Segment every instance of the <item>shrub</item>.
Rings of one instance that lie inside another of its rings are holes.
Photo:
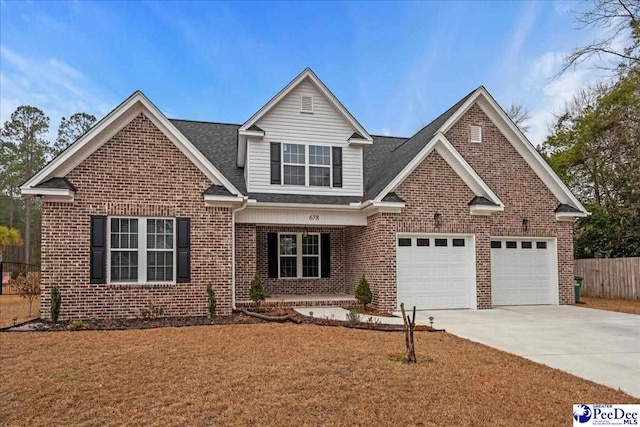
[[[373,298],[369,283],[364,275],[363,275],[359,281],[356,288],[355,293],[355,298],[362,304],[366,307],[366,305],[371,303]]]
[[[164,309],[160,306],[154,304],[150,300],[147,308],[140,310],[143,319],[149,320],[153,320],[162,317],[164,313]]]
[[[347,322],[358,323],[362,321],[362,317],[359,313],[350,310],[346,315],[346,318]]]
[[[87,324],[82,320],[76,319],[77,320],[73,320],[67,325],[67,329],[70,331],[74,331],[83,330],[87,328]]]
[[[61,302],[61,295],[59,290],[57,286],[53,286],[51,292],[51,318],[54,323],[58,323],[58,319],[60,310]]]
[[[266,299],[266,293],[261,280],[259,274],[256,272],[251,283],[249,292],[249,296],[252,301],[259,307],[260,303]]]
[[[29,302],[29,315],[31,318],[32,307],[32,303],[34,299],[40,295],[40,274],[35,272],[31,272],[19,275],[16,280],[14,285],[16,288],[20,296],[25,299]]]
[[[209,316],[213,318],[215,316],[216,304],[215,294],[211,283],[207,283],[207,289],[206,289],[208,296],[208,308]]]

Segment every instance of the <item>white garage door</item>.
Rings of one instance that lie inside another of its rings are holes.
[[[556,304],[557,298],[557,275],[555,242],[551,240],[535,239],[502,239],[491,238],[491,245],[492,306],[506,305],[521,305]]]
[[[472,238],[468,236],[436,236],[432,235],[416,236],[405,236],[399,235],[397,239],[397,286],[398,308],[402,301],[407,309],[415,306],[419,309],[445,309],[470,308],[471,290],[475,283],[474,251]]]

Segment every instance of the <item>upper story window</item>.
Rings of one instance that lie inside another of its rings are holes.
[[[300,144],[288,144],[284,143],[282,147],[283,182],[285,185],[331,186],[331,147],[310,145],[307,152],[307,146]]]
[[[284,185],[305,185],[305,146],[298,144],[283,144],[283,169]]]

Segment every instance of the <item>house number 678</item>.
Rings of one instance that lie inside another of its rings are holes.
[[[310,215],[309,218],[310,221],[319,221],[320,219],[320,215],[314,214],[316,215]]]

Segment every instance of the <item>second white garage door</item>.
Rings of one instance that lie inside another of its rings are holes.
[[[399,235],[397,239],[397,290],[398,308],[400,303],[404,302],[406,309],[415,306],[419,309],[448,309],[471,308],[472,289],[475,284],[475,273],[473,239],[469,236],[436,236],[432,235],[414,236],[408,236]]]
[[[492,306],[514,305],[557,304],[557,272],[556,249],[555,240],[539,239],[491,238],[491,247]]]

